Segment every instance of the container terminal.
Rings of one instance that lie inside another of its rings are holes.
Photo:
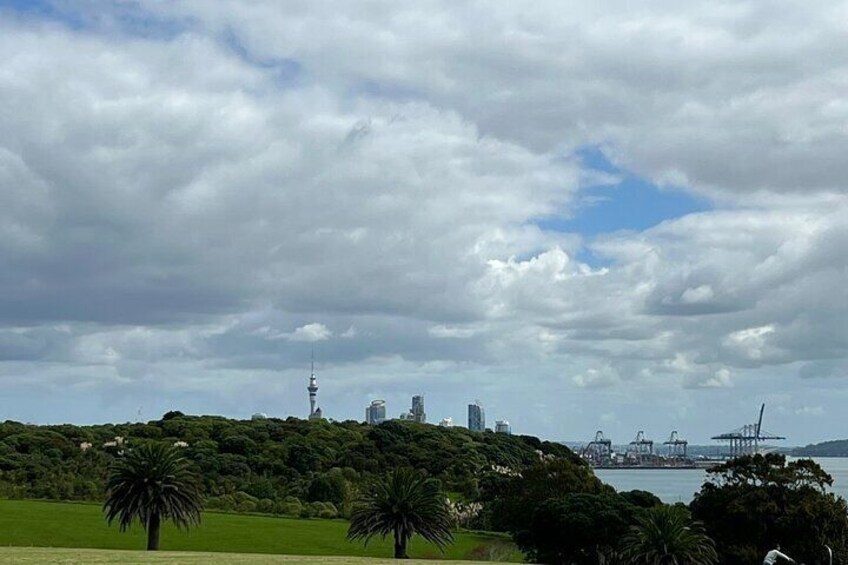
[[[679,436],[677,429],[670,432],[667,440],[659,444],[648,438],[643,430],[639,430],[633,440],[616,450],[611,439],[605,436],[602,430],[598,430],[592,440],[578,449],[581,457],[594,468],[601,469],[700,469],[709,468],[729,459],[741,456],[773,450],[763,442],[785,440],[785,437],[763,430],[762,425],[765,404],[762,403],[756,423],[744,425],[736,429],[711,437],[713,441],[728,442],[729,451],[716,457],[692,457],[688,452],[688,441]]]

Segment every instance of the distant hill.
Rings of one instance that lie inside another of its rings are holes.
[[[797,448],[792,451],[792,456],[805,457],[848,457],[848,438],[841,440],[832,440]]]

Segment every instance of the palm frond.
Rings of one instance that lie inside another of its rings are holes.
[[[646,510],[622,542],[624,553],[632,563],[650,565],[714,565],[718,559],[713,541],[707,536],[702,525],[698,522],[692,521],[686,509],[673,506],[660,506]]]
[[[372,537],[378,536],[384,539],[390,534],[407,540],[417,534],[441,549],[453,541],[451,517],[446,500],[441,491],[439,482],[411,469],[406,468],[396,470],[384,480],[375,480],[367,485],[352,514],[348,535],[350,540],[362,540],[367,544]]]
[[[118,522],[121,531],[127,530],[135,520],[146,528],[152,515],[157,515],[162,519],[172,520],[178,528],[188,528],[199,523],[202,506],[202,498],[197,479],[191,469],[188,461],[182,457],[179,450],[165,444],[150,444],[140,446],[130,451],[113,465],[107,484],[107,498],[103,507],[108,523]]]

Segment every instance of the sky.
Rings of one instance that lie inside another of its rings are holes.
[[[642,431],[659,442],[675,430],[695,444],[755,420],[760,403],[766,403],[764,429],[787,436],[788,446],[848,436],[844,415],[848,394],[848,3],[840,2],[549,2],[252,1],[0,0],[0,420],[89,423],[156,419],[169,410],[234,417],[307,415],[310,354],[314,351],[322,412],[333,420],[362,419],[370,399],[385,399],[391,416],[408,410],[411,395],[424,394],[428,419],[465,423],[468,403],[480,401],[489,421],[508,419],[515,432],[568,441],[589,440],[598,429],[620,444]]]

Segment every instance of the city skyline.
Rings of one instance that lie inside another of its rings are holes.
[[[360,420],[371,399],[386,399],[393,418],[413,395],[426,392],[428,422],[466,421],[467,403],[481,398],[491,422],[506,417],[515,431],[558,441],[591,438],[599,429],[617,440],[644,431],[657,439],[675,429],[694,443],[751,422],[760,403],[768,404],[768,427],[795,445],[845,437],[843,409],[848,403],[848,152],[844,7],[840,2],[769,4],[624,3],[612,11],[597,3],[471,4],[437,0],[425,6],[379,0],[367,9],[352,3],[304,4],[291,11],[274,2],[74,2],[6,0],[0,11],[0,418],[43,423],[126,421],[176,411],[245,417],[254,412],[306,417],[304,366],[315,348],[323,417]]]

